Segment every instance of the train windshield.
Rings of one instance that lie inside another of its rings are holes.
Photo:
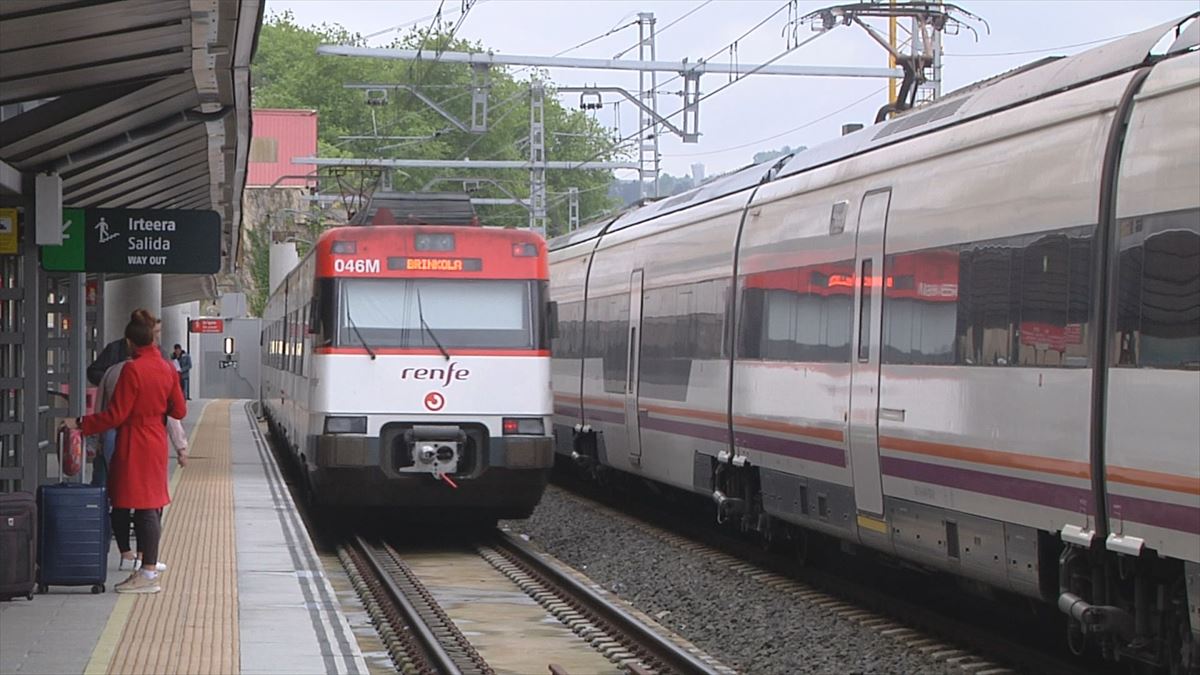
[[[540,307],[544,290],[542,283],[520,280],[369,279],[345,279],[340,282],[338,343],[345,346],[359,346],[362,340],[372,347],[403,347],[436,348],[439,341],[446,349],[467,348],[533,349],[542,347],[541,331],[533,307]],[[422,316],[428,331],[422,326]]]

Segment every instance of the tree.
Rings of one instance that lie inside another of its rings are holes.
[[[448,159],[473,158],[528,160],[530,76],[537,74],[547,85],[544,106],[547,159],[611,159],[617,156],[609,132],[581,111],[567,109],[556,99],[545,75],[493,67],[490,74],[488,133],[481,135],[462,132],[410,92],[390,89],[386,105],[367,105],[363,90],[345,89],[344,84],[410,84],[461,120],[470,120],[472,72],[468,66],[439,61],[440,51],[484,51],[483,45],[455,38],[449,25],[442,23],[415,27],[390,45],[396,48],[419,49],[424,56],[417,62],[317,55],[317,45],[331,43],[362,46],[366,41],[338,25],[299,27],[290,13],[273,14],[263,26],[253,69],[253,105],[262,108],[311,108],[319,111],[319,153],[325,157]],[[568,187],[578,187],[581,219],[610,208],[613,204],[606,191],[612,177],[609,171],[548,171],[547,176],[550,235],[564,230],[568,220]],[[435,179],[458,177],[491,179],[521,199],[529,198],[529,175],[516,170],[446,171],[407,169],[393,173],[393,189],[418,191]],[[518,227],[528,222],[528,210],[518,205],[477,206],[483,223]],[[492,183],[480,182],[477,197],[506,197],[505,192]],[[341,137],[362,135],[403,136],[403,140],[345,140]],[[432,190],[458,191],[462,183],[444,180],[431,186]]]
[[[781,148],[776,150],[766,150],[755,153],[753,157],[753,163],[756,164],[780,157],[790,153],[798,153],[807,149],[806,146],[799,146],[795,148],[786,145]]]

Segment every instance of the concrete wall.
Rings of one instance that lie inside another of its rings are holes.
[[[162,330],[161,343],[165,350],[170,354],[175,344],[180,344],[186,352],[193,356],[193,370],[188,392],[192,397],[196,397],[197,388],[195,375],[199,372],[197,359],[194,353],[195,338],[188,331],[188,320],[198,318],[200,314],[200,302],[191,302],[163,308],[162,317]]]
[[[123,337],[125,328],[134,309],[145,308],[158,317],[162,312],[161,302],[162,286],[161,275],[147,274],[106,282],[104,292],[104,313],[103,340],[104,344]]]
[[[221,334],[194,335],[195,349],[192,353],[193,359],[192,398],[232,398],[258,399],[260,380],[261,350],[260,343],[261,323],[258,319],[224,319],[225,332]],[[236,367],[221,368],[220,363],[225,360],[223,349],[225,337],[234,337]]]

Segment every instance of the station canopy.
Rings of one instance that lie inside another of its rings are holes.
[[[64,207],[212,209],[222,217],[222,272],[232,272],[240,241],[241,195],[245,182],[250,132],[250,63],[262,21],[265,0],[3,0],[0,4],[0,201],[30,203],[34,175],[55,170],[62,178]],[[163,276],[164,305],[215,295],[214,277]]]

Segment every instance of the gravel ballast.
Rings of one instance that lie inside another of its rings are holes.
[[[552,489],[548,490],[533,516],[525,521],[508,521],[503,524],[514,533],[527,535],[532,543],[581,572],[732,668],[749,673],[938,673],[961,672],[856,623],[794,596],[785,596],[761,582],[699,557]]]

